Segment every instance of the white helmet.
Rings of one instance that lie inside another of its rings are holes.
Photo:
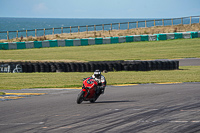
[[[99,70],[95,70],[94,73],[94,77],[98,79],[101,79],[101,71]]]

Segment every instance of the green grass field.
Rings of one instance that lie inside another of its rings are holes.
[[[73,72],[75,73],[70,72],[68,73],[17,73],[11,74],[13,73],[5,74],[7,73],[1,74],[0,73],[1,84],[0,89],[12,89],[33,88],[58,88],[77,87],[81,87],[83,78],[88,77],[92,75],[92,73],[86,72],[88,73]],[[108,85],[125,84],[130,84],[137,83],[135,84],[150,83],[171,82],[200,82],[200,67],[198,66],[183,66],[185,67],[180,67],[180,70],[176,70],[154,71],[140,71],[140,72],[132,71],[112,72],[102,74],[106,77],[106,78]]]
[[[0,50],[0,60],[5,61],[21,60],[28,61],[38,60],[39,61],[45,60],[46,61],[70,61],[74,60],[79,61],[92,61],[115,60],[140,60],[163,59],[170,59],[183,58],[200,57],[200,38],[195,39],[183,39],[162,41],[148,42],[138,42],[117,44],[99,45],[88,46],[70,47],[47,48],[35,49],[13,50]],[[0,89],[11,89],[34,88],[57,88],[76,87],[80,87],[82,83],[81,79],[92,75],[92,73],[79,73],[77,72],[73,73],[13,73],[0,73]],[[133,71],[111,72],[103,74],[106,78],[109,85],[121,84],[140,83],[149,83],[172,82],[200,82],[200,66],[185,66],[180,68],[180,70],[156,71],[151,71],[139,72]]]
[[[14,50],[0,50],[0,60],[29,60],[27,61],[34,60],[46,60],[53,61],[64,60],[89,61],[93,61],[116,60],[139,60],[162,59],[185,58],[196,57],[200,57],[200,37],[195,39],[184,39],[172,40],[162,41],[140,42],[125,43],[117,44],[109,44],[101,45],[83,46],[64,47],[48,48],[32,49]]]

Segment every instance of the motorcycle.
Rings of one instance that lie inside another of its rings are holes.
[[[81,104],[84,101],[91,101],[89,102],[94,103],[98,98],[101,94],[100,90],[99,92],[98,89],[98,82],[96,81],[91,77],[84,79],[83,80],[83,84],[82,89],[78,95],[77,100],[77,104]]]

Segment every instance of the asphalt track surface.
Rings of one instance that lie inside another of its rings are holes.
[[[176,83],[174,84],[146,84],[127,86],[108,86],[106,89],[105,94],[100,96],[98,100],[94,103],[84,102],[81,104],[76,104],[76,99],[80,90],[76,89],[34,89],[12,90],[8,90],[5,92],[21,92],[23,93],[28,92],[46,93],[45,95],[37,96],[32,96],[15,100],[11,100],[0,102],[0,133],[23,133],[21,132],[32,133],[34,132],[39,133],[66,133],[99,133],[103,132],[110,133],[120,133],[124,132],[131,133],[193,133],[200,132],[200,83]],[[187,65],[188,61],[182,60],[182,65]],[[196,62],[196,59],[191,59],[195,62]]]
[[[200,58],[187,58],[183,59],[174,59],[179,61],[179,66],[200,66]]]

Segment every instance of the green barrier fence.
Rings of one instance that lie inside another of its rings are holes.
[[[103,44],[103,38],[95,38],[95,44]]]
[[[133,36],[126,36],[126,42],[133,42],[134,38]]]
[[[76,39],[58,40],[48,40],[42,41],[26,42],[22,42],[0,43],[0,48],[1,50],[12,49],[17,49],[36,48],[49,47],[68,46],[84,46],[96,44],[109,44],[125,42],[147,41],[151,41],[173,39],[180,39],[184,38],[186,39],[191,38],[195,38],[200,37],[200,32],[196,31],[191,31],[187,32],[173,33],[168,33],[149,35],[134,35],[130,36],[114,37],[96,38],[92,38]],[[153,38],[150,37],[154,36],[153,37]]]
[[[177,39],[181,39],[182,37],[182,33],[174,33],[174,38]]]
[[[111,37],[110,40],[111,40],[111,44],[115,43],[119,43],[119,37]]]
[[[0,43],[0,50],[8,50],[9,49],[8,44],[9,43]]]
[[[198,32],[191,32],[191,38],[198,38]]]
[[[34,48],[42,48],[42,41],[34,41]]]
[[[25,42],[16,42],[17,46],[17,49],[26,49],[26,45]]]
[[[157,40],[167,40],[167,38],[166,34],[154,34],[157,35]]]
[[[141,35],[141,41],[149,41],[149,39],[148,35]]]
[[[88,39],[81,39],[81,46],[87,46],[88,44]]]
[[[58,45],[57,40],[49,40],[49,43],[50,47],[58,47]]]
[[[67,40],[65,40],[65,46],[73,46],[73,40],[71,39]]]

